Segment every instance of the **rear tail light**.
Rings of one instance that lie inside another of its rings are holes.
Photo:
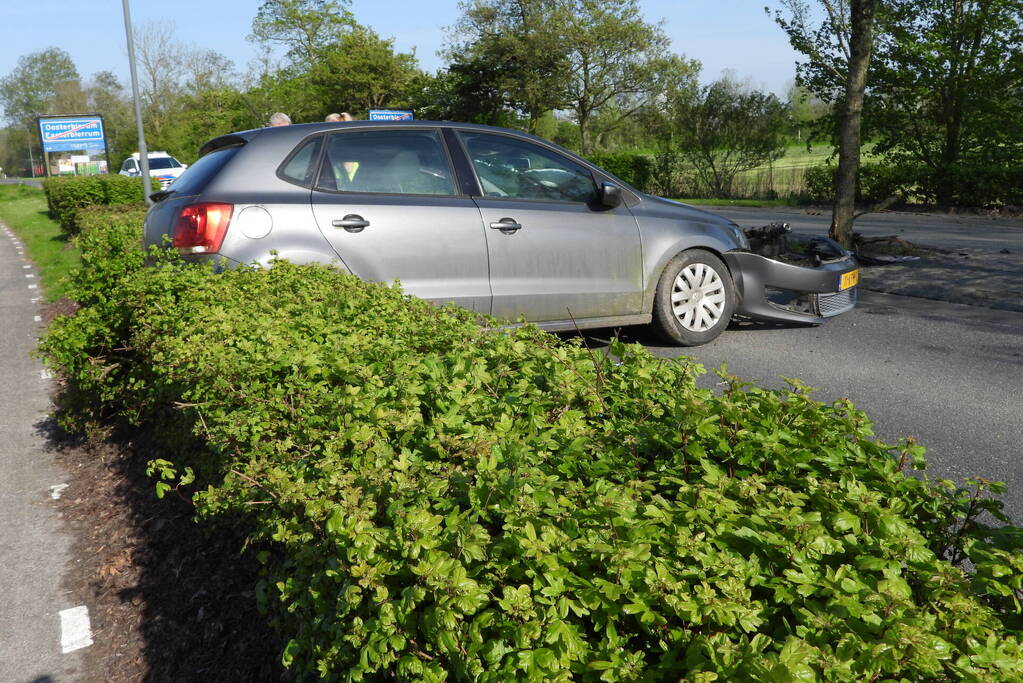
[[[216,203],[200,203],[187,206],[183,208],[174,225],[173,236],[173,245],[182,254],[214,253],[220,250],[233,210],[233,205]]]

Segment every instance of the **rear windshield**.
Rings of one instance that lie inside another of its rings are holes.
[[[149,165],[150,169],[163,169],[178,168],[182,165],[177,160],[171,157],[158,157],[149,159]]]
[[[173,183],[169,188],[179,195],[195,195],[201,193],[210,181],[229,161],[241,149],[241,145],[236,145],[215,150],[202,157],[183,172]]]

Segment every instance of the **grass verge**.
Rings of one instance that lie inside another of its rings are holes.
[[[25,246],[26,254],[39,270],[42,293],[47,301],[53,301],[62,297],[66,287],[65,278],[80,262],[79,252],[67,240],[58,223],[49,217],[44,194],[41,189],[20,185],[0,185],[0,219],[14,231]]]
[[[756,200],[752,199],[722,199],[700,198],[683,198],[675,200],[683,203],[695,205],[714,206],[760,207],[776,207],[797,206],[798,204],[794,200],[785,198]]]

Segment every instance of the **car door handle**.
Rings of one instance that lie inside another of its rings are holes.
[[[490,223],[490,228],[499,230],[505,234],[512,234],[521,229],[523,226],[512,218],[505,217],[500,219],[499,221]]]
[[[342,228],[349,232],[358,233],[370,225],[369,221],[356,214],[344,215],[343,219],[338,220],[336,219],[331,222],[334,227]]]

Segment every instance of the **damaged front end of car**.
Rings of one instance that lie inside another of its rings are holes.
[[[829,238],[792,232],[786,223],[775,223],[745,231],[751,249],[732,251],[724,254],[741,300],[735,314],[765,320],[810,324],[820,324],[829,318],[851,310],[856,305],[859,266],[853,254]]]

